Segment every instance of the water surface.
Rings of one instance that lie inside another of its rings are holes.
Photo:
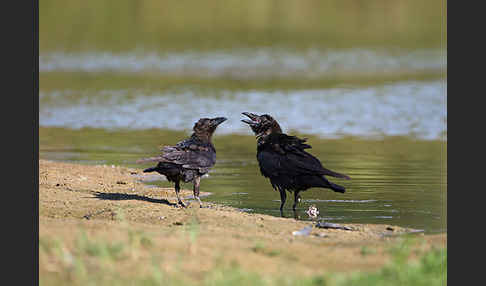
[[[297,209],[301,219],[309,219],[304,211],[313,203],[320,209],[320,217],[330,221],[346,223],[382,223],[422,229],[428,232],[442,232],[447,230],[446,219],[447,188],[446,173],[446,142],[434,140],[416,140],[404,137],[389,137],[379,140],[365,140],[357,138],[325,139],[310,135],[309,141],[313,148],[309,151],[322,160],[324,166],[349,175],[353,180],[330,179],[348,188],[345,194],[335,193],[326,189],[311,189],[302,193],[303,201]],[[88,164],[112,164],[140,168],[150,166],[146,165],[141,166],[133,163],[139,158],[156,154],[160,145],[172,144],[188,134],[184,132],[163,131],[155,129],[141,130],[108,131],[104,129],[82,129],[78,130],[50,127],[40,129],[40,157],[49,159]],[[203,200],[229,205],[251,212],[279,215],[280,198],[278,192],[274,191],[267,179],[261,176],[256,159],[256,145],[254,137],[249,135],[220,135],[214,137],[214,143],[217,149],[217,163],[206,178],[202,180],[201,190],[213,193]],[[160,180],[147,183],[158,186],[169,187],[173,185],[160,176]],[[291,209],[293,198],[289,197],[286,206],[286,216],[293,217]],[[186,184],[185,188],[192,188],[192,184]]]

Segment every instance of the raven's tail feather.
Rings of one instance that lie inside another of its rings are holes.
[[[142,171],[144,172],[151,172],[156,171],[157,168],[155,167],[150,167],[152,168],[148,168],[144,170]]]
[[[329,182],[330,186],[331,189],[336,192],[345,193],[345,188],[339,185],[335,184],[331,182]]]
[[[149,162],[159,162],[164,161],[164,158],[161,156],[157,156],[155,157],[145,158],[137,160],[136,162],[137,164]]]
[[[344,174],[343,174],[326,169],[325,170],[324,175],[326,175],[338,178],[342,178],[348,180],[350,180],[350,177]]]

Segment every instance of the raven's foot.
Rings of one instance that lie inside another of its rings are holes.
[[[187,208],[187,206],[184,202],[180,201],[176,204],[176,208]]]
[[[300,218],[300,217],[297,211],[295,209],[293,210],[294,218],[295,220],[299,220]]]
[[[196,198],[199,203],[200,208],[206,208],[208,207],[204,207],[199,197],[197,195]]]

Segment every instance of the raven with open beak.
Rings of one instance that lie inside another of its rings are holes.
[[[341,174],[324,168],[319,160],[304,150],[312,147],[305,143],[308,139],[301,139],[295,136],[290,136],[283,133],[281,127],[275,119],[267,114],[259,115],[247,112],[241,113],[250,119],[243,119],[242,122],[248,124],[257,137],[257,159],[259,163],[261,174],[269,179],[274,189],[280,191],[281,203],[280,210],[283,217],[282,211],[286,200],[286,191],[294,192],[294,200],[293,209],[295,212],[297,204],[301,199],[299,193],[313,187],[328,188],[336,192],[345,193],[345,188],[331,182],[326,179],[325,175],[339,178],[350,179],[347,175]]]

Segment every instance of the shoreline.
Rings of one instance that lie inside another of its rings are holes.
[[[184,272],[192,279],[196,279],[219,265],[237,265],[242,269],[265,275],[285,272],[305,276],[336,272],[374,271],[390,262],[389,248],[407,239],[410,229],[390,225],[368,224],[339,224],[355,230],[313,228],[307,236],[298,236],[291,234],[316,223],[255,213],[249,213],[230,207],[202,201],[207,208],[200,208],[196,202],[185,209],[174,207],[175,195],[173,188],[151,188],[140,182],[143,171],[126,167],[99,165],[84,165],[39,159],[39,203],[40,275],[51,279],[64,275],[68,264],[55,252],[46,250],[42,245],[59,245],[62,253],[66,251],[90,265],[97,265],[98,261],[87,253],[81,252],[79,243],[84,234],[89,241],[110,245],[116,242],[128,245],[122,250],[132,254],[116,262],[123,276],[132,277],[142,275],[148,271],[142,266],[156,263],[166,273]],[[413,233],[412,259],[421,253],[434,248],[445,248],[447,243],[447,233],[433,234]],[[192,191],[184,189],[180,192],[186,201],[192,196]],[[132,246],[134,233],[143,234],[138,243]],[[142,241],[150,241],[150,247],[144,247]],[[364,256],[364,249],[373,249]],[[208,196],[208,191],[200,194]]]

